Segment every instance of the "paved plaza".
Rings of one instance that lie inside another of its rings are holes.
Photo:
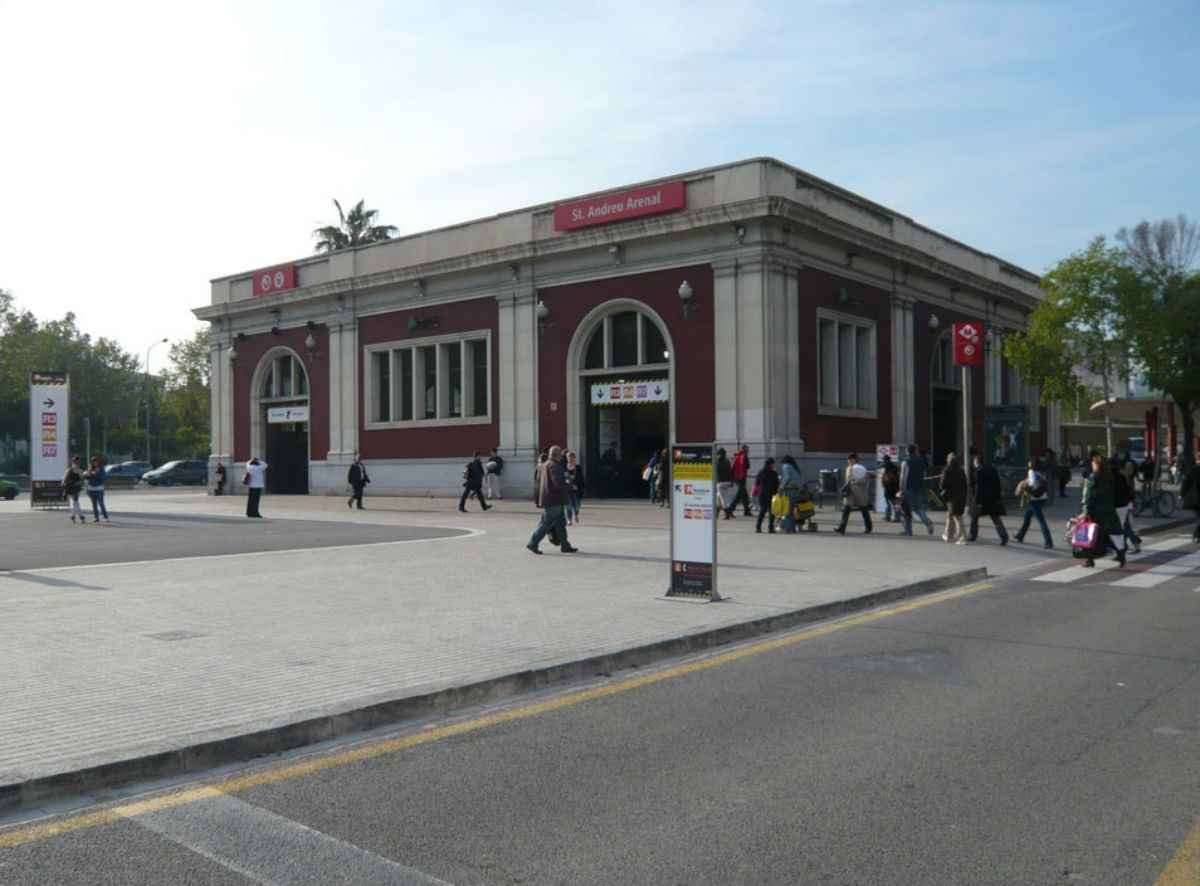
[[[112,523],[71,524],[65,511],[31,512],[25,499],[0,505],[0,667],[5,675],[3,728],[0,732],[0,809],[36,809],[43,797],[86,791],[99,782],[201,767],[236,753],[234,744],[207,756],[202,749],[241,739],[246,758],[372,723],[354,712],[386,716],[387,704],[420,696],[447,699],[442,709],[480,696],[458,691],[490,682],[514,692],[530,684],[519,676],[644,649],[678,650],[680,641],[936,579],[967,580],[975,569],[998,575],[1055,564],[1067,555],[1060,532],[1070,504],[1050,508],[1057,549],[1043,552],[1035,529],[1025,544],[1000,548],[990,527],[979,544],[950,546],[918,526],[915,538],[898,537],[897,526],[876,521],[876,533],[864,537],[856,514],[845,537],[832,534],[833,511],[820,511],[821,532],[794,536],[755,534],[752,519],[719,521],[718,584],[727,602],[667,601],[668,512],[640,502],[585,502],[582,524],[570,529],[579,554],[534,556],[523,548],[539,514],[527,500],[503,500],[490,512],[458,513],[455,500],[367,498],[365,511],[349,511],[343,498],[265,497],[261,522],[242,518],[243,500],[170,490],[133,490],[109,494]]]

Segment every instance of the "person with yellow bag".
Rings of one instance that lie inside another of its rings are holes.
[[[788,454],[781,459],[780,494],[786,501],[786,510],[783,515],[783,521],[782,532],[786,534],[796,534],[795,500],[802,487],[801,473],[792,456]],[[774,502],[772,508],[773,512],[775,508]]]
[[[774,459],[768,457],[765,461],[763,467],[756,476],[754,489],[759,505],[756,521],[756,532],[761,534],[764,517],[769,517],[768,533],[772,534],[776,533],[775,525],[776,517],[783,515],[775,510],[775,500],[782,497],[778,495],[779,485],[779,476],[775,470],[775,464]]]

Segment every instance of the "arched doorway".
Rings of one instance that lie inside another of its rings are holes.
[[[259,363],[253,383],[251,430],[252,454],[260,455],[268,465],[266,491],[271,494],[307,494],[309,486],[309,391],[307,374],[301,358],[289,348],[279,347],[268,352]]]
[[[675,394],[672,388],[672,346],[663,321],[642,302],[621,299],[598,307],[579,326],[571,345],[569,361],[568,443],[581,454],[589,485],[589,495],[601,497],[643,497],[649,488],[640,473],[651,453],[667,446],[673,435]]]
[[[961,373],[956,370],[953,360],[953,341],[949,330],[942,333],[934,342],[931,365],[931,407],[930,411],[932,467],[944,465],[947,453],[956,452],[965,461],[966,454],[962,448],[962,402]]]

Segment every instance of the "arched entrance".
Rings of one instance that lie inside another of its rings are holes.
[[[590,495],[601,497],[643,497],[649,488],[640,473],[651,453],[667,446],[673,435],[675,393],[672,389],[672,347],[665,325],[657,314],[640,302],[624,299],[605,303],[587,316],[577,329],[568,356],[568,443],[580,453],[587,475]]]
[[[961,374],[956,370],[953,360],[953,344],[951,333],[947,329],[935,340],[932,352],[930,414],[932,468],[944,465],[947,453],[956,452],[965,461],[966,454],[962,448],[962,404]]]
[[[251,421],[251,450],[269,464],[266,491],[271,494],[307,494],[309,486],[309,406],[307,373],[300,357],[288,347],[277,347],[268,352],[258,364],[252,386]]]

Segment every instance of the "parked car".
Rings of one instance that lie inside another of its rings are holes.
[[[169,462],[156,469],[146,472],[142,477],[142,481],[153,486],[160,485],[169,486],[175,484],[188,484],[205,485],[208,481],[208,463],[204,461],[186,461],[178,460]]]
[[[18,495],[20,488],[17,483],[5,480],[0,480],[0,498],[7,500],[12,500]]]
[[[128,477],[135,481],[141,478],[146,472],[151,471],[153,467],[150,462],[142,461],[129,461],[114,465],[105,466],[106,477]]]

